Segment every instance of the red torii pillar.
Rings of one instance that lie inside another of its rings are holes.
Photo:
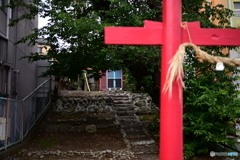
[[[193,22],[187,23],[187,28],[181,27],[182,21],[181,0],[163,0],[163,23],[150,21],[144,21],[144,27],[105,27],[105,44],[140,45],[162,45],[161,89],[164,86],[169,65],[169,62],[176,52],[180,44],[190,41],[188,36],[190,36],[193,43],[197,45],[224,46],[240,46],[240,30],[232,29],[202,29],[199,22]],[[182,87],[182,82],[173,82],[172,97],[169,97],[169,94],[161,92],[160,127],[160,145],[159,156],[161,160],[183,160],[183,118],[182,97],[180,97],[182,90],[178,90]]]

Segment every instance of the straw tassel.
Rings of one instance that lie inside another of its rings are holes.
[[[183,86],[179,85],[179,89],[181,89],[181,87],[185,88],[185,86],[183,80],[184,71],[183,70],[183,64],[184,56],[186,53],[185,51],[186,47],[192,47],[198,57],[213,64],[215,64],[219,62],[222,62],[224,65],[232,67],[236,67],[240,66],[240,59],[234,59],[226,57],[214,56],[210,55],[206,52],[202,50],[198,47],[192,43],[184,43],[179,46],[178,50],[169,63],[170,63],[168,71],[166,78],[166,81],[163,88],[163,92],[167,93],[168,91],[170,98],[172,95],[172,85],[174,81],[176,82],[180,82],[182,85]],[[182,97],[182,95],[179,96]]]

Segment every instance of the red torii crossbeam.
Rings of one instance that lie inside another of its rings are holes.
[[[162,89],[165,84],[170,61],[175,54],[180,44],[191,41],[197,45],[220,46],[240,46],[240,30],[234,29],[206,29],[200,28],[200,22],[195,22],[187,23],[187,28],[182,27],[181,0],[163,0],[163,23],[158,22],[146,21],[144,23],[144,27],[105,27],[105,43],[108,44],[137,45],[162,45],[161,87]],[[172,97],[169,97],[169,94],[161,92],[160,108],[160,145],[159,156],[161,160],[183,160],[183,118],[182,97],[179,98],[182,92],[183,91],[178,89],[183,87],[181,82],[173,82],[173,89]],[[189,38],[189,34],[191,35],[191,40]]]

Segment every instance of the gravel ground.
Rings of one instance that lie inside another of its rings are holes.
[[[124,142],[123,138],[119,131],[107,132],[101,132],[91,133],[81,132],[53,133],[45,132],[45,126],[41,123],[36,130],[35,134],[18,150],[3,160],[59,160],[126,160],[130,159],[145,160],[158,160],[158,154],[141,154],[137,155],[129,150]],[[87,92],[78,92],[80,91],[73,92],[65,91],[61,91],[59,95],[66,96],[74,96],[84,94]],[[102,92],[93,92],[87,94],[102,94]]]
[[[134,154],[128,151],[122,137],[119,132],[105,133],[85,133],[87,132],[79,133],[56,133],[40,132],[33,137],[20,151],[16,154],[15,159],[24,160],[28,160],[41,159],[45,160],[58,159],[64,159],[68,160],[73,159],[107,159],[116,158],[117,155],[123,154],[131,157],[129,158],[134,158]]]
[[[123,140],[122,135],[118,132],[107,132],[88,133],[84,132],[76,133],[78,132],[70,133],[52,133],[46,132],[42,130],[40,124],[40,128],[38,128],[36,134],[18,151],[13,155],[6,159],[13,160],[67,160],[125,160],[129,159],[146,160],[158,160],[158,154],[151,154],[137,155],[129,150]]]

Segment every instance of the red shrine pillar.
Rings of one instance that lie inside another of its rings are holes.
[[[183,160],[183,117],[182,96],[180,96],[180,92],[182,92],[182,84],[175,82],[173,84],[172,95],[173,96],[169,97],[169,93],[161,93],[160,124],[160,152],[159,154],[160,160]],[[163,0],[163,39],[162,54],[161,67],[162,65],[161,72],[161,90],[165,83],[168,69],[169,65],[169,62],[175,54],[178,48],[181,43],[181,30],[182,14],[181,9],[182,5],[181,0]],[[180,85],[181,90],[178,89]]]

